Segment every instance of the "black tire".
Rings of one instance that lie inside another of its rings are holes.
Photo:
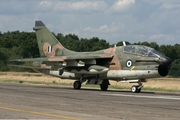
[[[101,84],[100,87],[102,91],[107,91],[108,87],[108,85],[106,84]]]
[[[81,82],[79,81],[75,81],[73,85],[74,89],[79,90],[81,87]]]

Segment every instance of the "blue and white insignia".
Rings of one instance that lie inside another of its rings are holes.
[[[48,52],[52,52],[52,46],[48,46]]]
[[[128,59],[130,60],[127,60],[126,65],[129,69],[133,64],[132,60]]]

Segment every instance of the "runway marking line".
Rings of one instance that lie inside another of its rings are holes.
[[[62,116],[54,114],[50,114],[41,112],[37,112],[33,111],[25,110],[13,108],[11,108],[0,106],[0,110],[1,109],[12,111],[15,111],[20,112],[33,114],[47,116],[48,117],[52,117],[64,119],[71,120],[82,120],[78,118],[74,118],[67,116]]]
[[[166,96],[145,96],[141,95],[143,96],[139,95],[133,95],[119,94],[103,94],[101,95],[115,96],[129,97],[143,98],[147,98],[160,99],[173,100],[180,100],[180,97]]]

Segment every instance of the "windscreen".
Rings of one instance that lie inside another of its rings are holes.
[[[158,57],[163,56],[164,58],[165,55],[158,51],[154,49],[153,49],[149,52],[148,56],[151,57]]]

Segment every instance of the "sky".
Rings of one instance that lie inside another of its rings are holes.
[[[101,39],[104,39],[111,44],[115,44],[121,41],[127,41],[131,43],[144,42],[155,42],[160,45],[169,45],[180,44],[180,0],[0,0],[0,31],[3,33],[9,31],[16,31],[16,30],[28,32],[32,32],[36,20],[41,20],[49,28],[51,32],[58,33],[62,33],[63,35],[72,34],[76,34],[80,38],[88,38],[97,37]]]

